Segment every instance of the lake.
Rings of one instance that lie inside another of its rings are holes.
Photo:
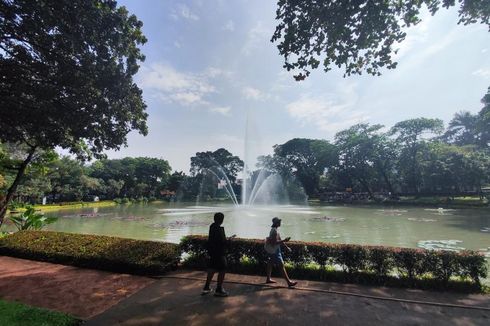
[[[227,235],[237,234],[238,237],[263,239],[268,235],[272,217],[277,216],[283,220],[280,231],[283,238],[289,236],[294,240],[396,246],[402,247],[439,248],[458,251],[464,248],[480,251],[490,258],[490,209],[473,208],[448,210],[414,207],[332,206],[321,205],[303,206],[288,205],[274,206],[237,207],[226,204],[212,204],[204,206],[196,206],[191,204],[157,203],[149,204],[120,205],[112,207],[69,209],[46,213],[60,219],[46,229],[78,233],[108,235],[139,239],[165,241],[178,243],[182,236],[193,234],[206,234],[215,212],[220,211],[225,214],[224,225]]]

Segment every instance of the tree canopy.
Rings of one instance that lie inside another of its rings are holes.
[[[0,117],[0,141],[26,145],[29,149],[23,163],[19,165],[18,179],[22,176],[37,149],[64,148],[80,157],[101,156],[105,149],[119,149],[126,141],[126,136],[132,129],[147,134],[145,106],[141,91],[133,81],[133,76],[138,70],[138,62],[143,61],[144,57],[138,46],[147,42],[141,30],[142,24],[134,15],[130,15],[124,7],[118,7],[115,0],[45,0],[39,1],[17,0],[0,0]],[[6,204],[13,194],[11,190],[0,202],[0,224],[4,214]],[[12,184],[14,191],[19,181]]]
[[[433,16],[441,8],[456,6],[456,0],[424,0],[418,1],[404,0],[372,1],[368,0],[344,1],[278,0],[276,18],[279,22],[273,35],[271,41],[276,42],[279,52],[284,58],[284,69],[296,71],[295,80],[302,80],[309,76],[311,70],[318,68],[321,63],[326,72],[337,66],[345,71],[344,76],[366,72],[372,75],[380,75],[383,68],[394,69],[397,65],[394,56],[397,52],[397,43],[403,42],[406,36],[405,29],[420,22],[420,12],[424,4]],[[475,23],[490,24],[490,3],[486,0],[459,0],[459,22],[465,25]]]
[[[216,171],[216,169],[220,170],[217,175],[220,179],[224,176],[220,173],[224,173],[231,182],[235,181],[238,173],[243,169],[244,163],[239,157],[234,155],[224,148],[221,148],[213,152],[209,151],[203,152],[198,152],[195,156],[191,157],[191,168],[190,170],[192,175],[200,174],[208,170],[212,170]]]

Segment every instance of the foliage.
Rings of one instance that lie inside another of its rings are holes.
[[[104,236],[76,234],[46,231],[21,231],[0,239],[0,254],[23,258],[105,270],[141,274],[159,274],[169,270],[175,268],[180,259],[180,252],[178,246],[170,243],[136,240]]]
[[[8,217],[13,223],[19,231],[26,230],[39,230],[49,224],[56,222],[58,218],[54,217],[47,217],[40,213],[37,213],[35,208],[31,205],[27,205],[25,210],[20,213],[16,214],[12,214]]]
[[[337,155],[335,146],[324,140],[319,140],[299,138],[295,138],[283,144],[274,146],[274,157],[279,159],[283,162],[287,162],[287,165],[283,165],[284,168],[279,168],[277,172],[284,176],[293,175],[300,181],[304,188],[307,195],[312,196],[318,192],[319,176],[324,172],[325,168],[331,166],[336,163]]]
[[[213,171],[219,178],[223,178],[223,173],[233,183],[236,179],[237,174],[243,169],[244,163],[238,156],[235,156],[224,148],[221,148],[213,152],[209,151],[205,152],[198,152],[195,156],[191,157],[191,168],[190,170],[192,175],[202,174],[209,170]]]
[[[41,325],[46,326],[73,326],[80,325],[81,321],[71,316],[62,313],[40,308],[33,307],[16,302],[11,302],[0,300],[0,325],[19,326],[37,326]]]
[[[159,195],[159,191],[162,190],[170,175],[171,169],[168,161],[162,159],[145,157],[127,157],[122,159],[105,159],[94,162],[88,169],[87,174],[91,177],[101,180],[104,184],[103,189],[99,193],[106,194],[110,199],[119,196],[134,198],[143,197],[155,197]]]
[[[0,199],[0,225],[6,212],[6,207],[34,156],[40,150],[52,150],[57,147],[65,149],[81,158],[100,157],[103,151],[109,149],[118,149],[126,143],[126,136],[132,129],[146,135],[147,131],[145,105],[141,91],[133,81],[133,77],[138,71],[138,63],[145,59],[138,46],[147,42],[141,31],[142,23],[123,7],[118,7],[115,0],[72,0],[18,1],[0,0],[0,6],[0,113],[0,140],[17,145],[21,144],[27,147],[27,151],[16,171],[16,175],[5,197]]]
[[[456,5],[454,0],[390,1],[319,1],[297,0],[278,0],[276,15],[277,25],[271,41],[278,42],[279,53],[284,57],[284,69],[301,71],[295,75],[295,80],[303,80],[310,74],[310,70],[318,68],[321,63],[327,72],[336,66],[346,71],[344,75],[367,73],[373,75],[380,75],[383,68],[394,69],[398,65],[393,56],[398,52],[397,44],[405,40],[407,28],[420,23],[420,10],[425,5],[433,16],[441,7],[448,8]],[[465,25],[479,22],[490,26],[490,6],[486,0],[460,0],[459,5],[459,22]]]
[[[466,281],[469,277],[476,286],[480,286],[480,278],[485,278],[487,274],[486,264],[484,256],[474,251],[465,251],[460,253],[440,251],[431,251],[419,249],[353,245],[354,244],[336,244],[316,242],[306,242],[292,241],[287,244],[292,249],[291,253],[283,252],[286,263],[291,264],[297,269],[303,269],[309,264],[316,264],[323,274],[339,265],[345,275],[340,280],[356,281],[363,275],[371,275],[376,280],[383,282],[388,278],[407,279],[410,285],[416,285],[431,278],[445,287],[450,279],[457,278]],[[230,270],[236,272],[263,273],[266,256],[263,240],[251,239],[233,239],[228,249],[229,263]],[[187,265],[199,268],[205,268],[207,237],[195,235],[183,238],[180,244],[182,251],[190,255],[188,260]],[[321,274],[315,274],[314,278],[319,279]]]

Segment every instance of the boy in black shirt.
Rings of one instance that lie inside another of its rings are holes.
[[[224,213],[216,213],[214,216],[214,223],[211,224],[209,229],[208,246],[208,252],[210,257],[208,265],[208,271],[206,283],[202,291],[203,295],[211,292],[210,284],[215,272],[218,272],[217,289],[216,287],[215,296],[227,297],[228,293],[224,290],[222,286],[225,276],[225,272],[227,267],[227,263],[225,253],[227,242],[224,229],[221,225],[224,219]],[[233,234],[230,239],[236,237]]]

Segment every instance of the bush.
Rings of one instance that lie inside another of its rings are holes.
[[[93,235],[74,234],[48,231],[21,231],[0,239],[0,254],[22,258],[51,262],[90,268],[139,274],[158,274],[175,268],[180,260],[180,251],[178,245],[169,243],[137,240],[113,237]]]
[[[485,258],[476,251],[465,251],[461,253],[442,251],[431,251],[420,249],[323,243],[315,242],[288,242],[288,246],[292,249],[291,253],[283,252],[287,267],[292,277],[300,277],[317,280],[354,281],[365,283],[425,287],[446,289],[451,279],[459,276],[461,284],[467,284],[471,290],[480,289],[480,278],[486,278],[487,270]],[[228,249],[228,262],[230,271],[241,273],[264,274],[267,255],[264,249],[264,240],[252,239],[235,239],[231,240]],[[181,242],[181,250],[189,255],[184,264],[185,266],[204,269],[206,265],[207,252],[206,248],[207,236],[194,235],[184,237]],[[456,289],[461,287],[453,284]],[[468,277],[472,283],[468,283]]]

